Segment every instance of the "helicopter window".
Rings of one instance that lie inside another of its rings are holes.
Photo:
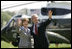
[[[71,10],[65,9],[57,8],[56,10],[56,14],[59,15],[63,15],[67,14],[71,12]]]
[[[17,15],[16,18],[19,17],[23,16],[21,15]]]
[[[10,22],[10,27],[14,26],[14,20],[12,20],[11,24]]]
[[[71,11],[71,10],[59,8],[42,8],[41,10],[41,14],[44,15],[48,15],[48,11],[51,10],[53,11],[53,15],[64,15],[72,12]]]

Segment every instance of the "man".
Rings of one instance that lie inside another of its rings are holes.
[[[36,14],[32,15],[32,20],[33,24],[31,28],[31,35],[33,35],[34,41],[34,48],[48,48],[49,47],[49,43],[47,39],[45,31],[48,24],[49,25],[50,24],[52,16],[52,11],[50,9],[48,12],[49,17],[50,18],[45,21],[46,22],[38,23],[38,16]]]

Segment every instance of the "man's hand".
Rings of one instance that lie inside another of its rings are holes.
[[[54,13],[50,10],[48,11],[49,19],[53,18],[52,17],[52,13]]]

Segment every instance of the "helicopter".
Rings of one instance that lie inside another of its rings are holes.
[[[48,26],[46,30],[48,38],[51,44],[52,43],[71,43],[71,10],[70,5],[63,3],[52,3],[48,4],[48,5],[49,6],[41,8],[41,16],[39,16],[40,18],[39,19],[40,21],[44,21],[48,18],[47,13],[48,10],[52,9],[54,11],[52,19],[53,19],[49,26]],[[31,16],[23,15],[16,15],[12,17],[9,21],[5,27],[1,28],[1,39],[7,42],[13,42],[11,43],[15,46],[18,46],[19,38],[18,37],[19,35],[15,32],[12,31],[15,30],[15,25],[14,27],[15,20],[20,19],[22,19],[26,17],[27,18],[31,19]],[[14,36],[15,34],[15,38]],[[65,6],[65,7],[64,8],[64,6]],[[30,25],[29,26],[30,28]]]

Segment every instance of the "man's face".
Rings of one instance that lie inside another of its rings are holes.
[[[38,16],[33,16],[32,19],[33,23],[38,23]]]

